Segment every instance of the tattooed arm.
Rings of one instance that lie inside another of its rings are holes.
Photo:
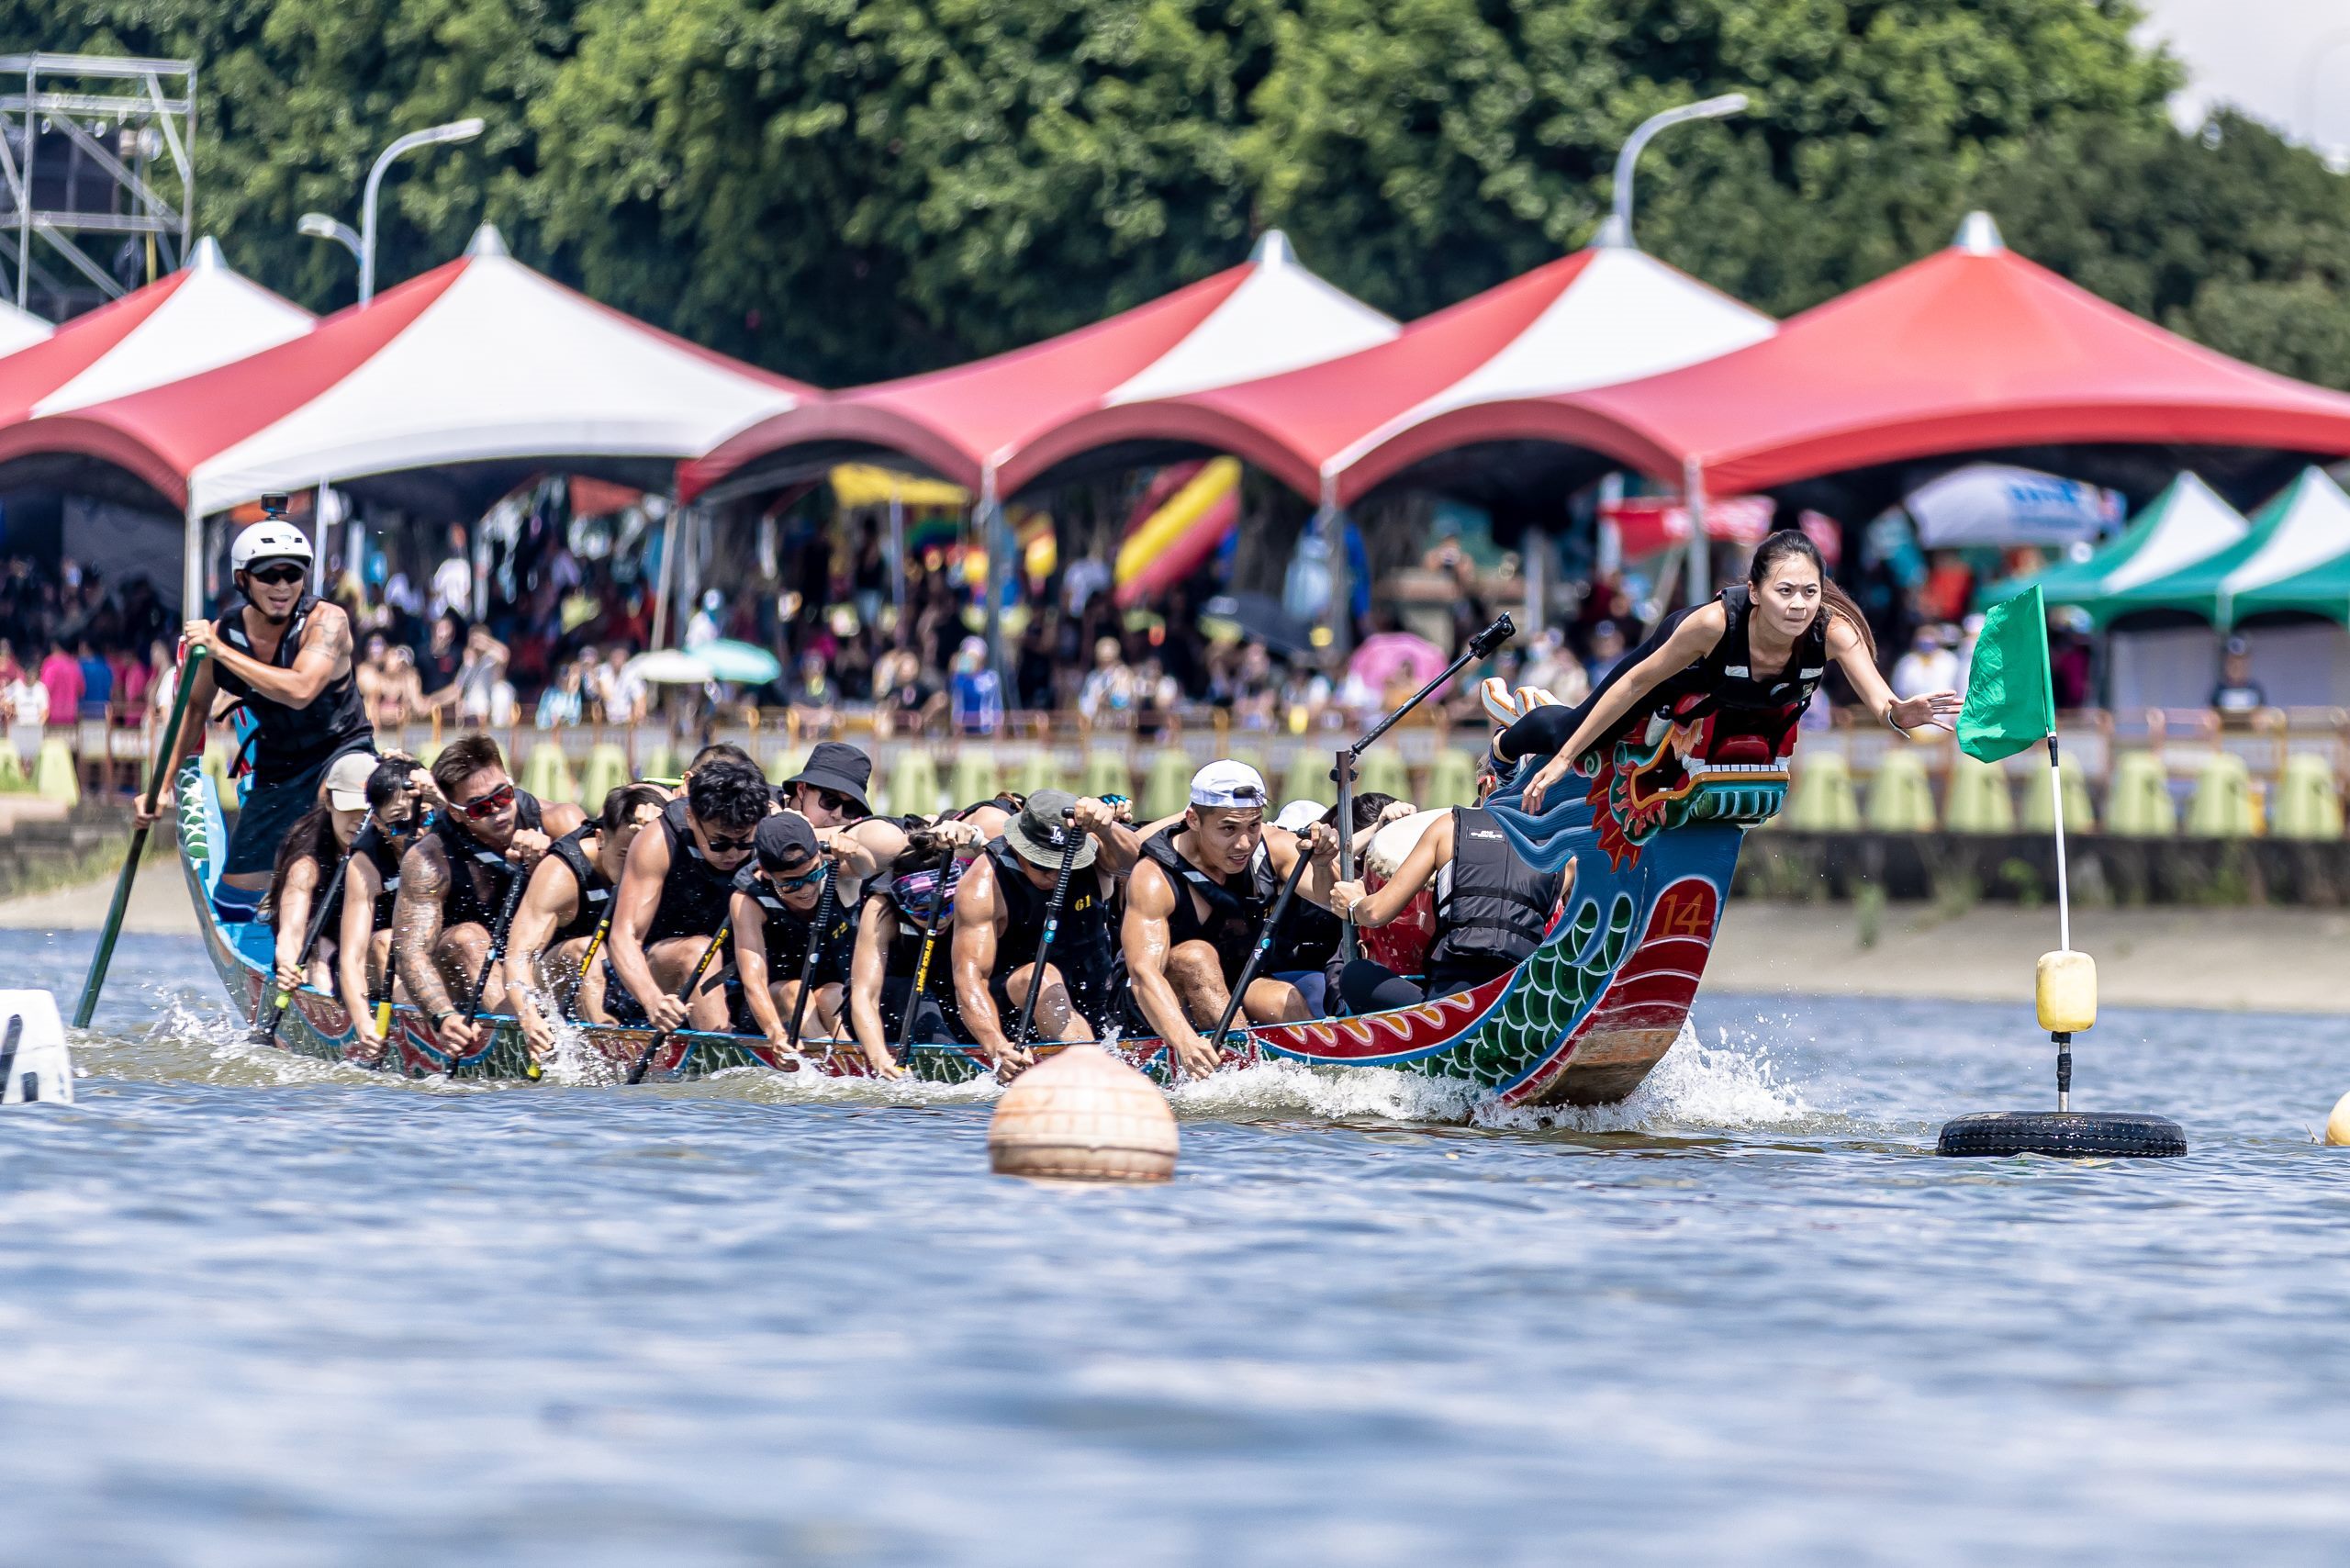
[[[216,639],[206,639],[215,660],[242,678],[260,696],[298,709],[314,702],[330,681],[352,670],[352,636],[347,613],[339,606],[322,601],[315,607],[304,632],[302,644],[290,667],[266,664]]]
[[[456,1013],[434,951],[442,928],[443,902],[451,884],[451,868],[437,834],[429,833],[404,855],[393,921],[392,956],[395,970],[411,1000],[438,1030],[442,1018]]]

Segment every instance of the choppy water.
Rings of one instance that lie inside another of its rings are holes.
[[[2185,1162],[1940,1162],[1928,1152],[1945,1115],[2048,1102],[2050,1067],[2025,1009],[1718,998],[1634,1103],[1553,1126],[1480,1126],[1428,1085],[1260,1070],[1184,1092],[1182,1174],[1166,1189],[1041,1188],[986,1173],[984,1091],[905,1092],[746,1074],[691,1087],[437,1089],[245,1050],[193,942],[126,938],[75,1105],[0,1118],[0,1462],[9,1473],[0,1555],[6,1563],[1283,1563],[2340,1562],[2350,1513],[2350,1153],[2313,1148],[2307,1129],[2350,1083],[2350,1023],[2112,1012],[2080,1052],[2085,1103],[2177,1114],[2195,1143]],[[0,935],[8,982],[76,990],[88,936]]]

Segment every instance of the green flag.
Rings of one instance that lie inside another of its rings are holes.
[[[1956,730],[1960,749],[1982,761],[1997,762],[2028,748],[2053,732],[2054,713],[2045,613],[2041,588],[2037,586],[1988,610],[1974,652],[1964,704]]]

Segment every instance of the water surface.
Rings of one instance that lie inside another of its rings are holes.
[[[1481,1124],[1456,1096],[1393,1074],[1342,1081],[1266,1068],[1183,1091],[1181,1176],[1164,1189],[1037,1187],[986,1173],[987,1090],[902,1090],[754,1074],[660,1088],[415,1085],[246,1048],[193,941],[130,936],[81,1064],[80,1103],[0,1118],[0,1423],[11,1480],[0,1553],[6,1563],[1294,1563],[2338,1562],[2350,1517],[2350,1153],[2313,1148],[2308,1128],[2350,1083],[2350,1022],[2112,1011],[2080,1049],[2082,1103],[2175,1114],[2194,1141],[2188,1160],[2097,1165],[1931,1159],[1934,1128],[1950,1114],[2049,1103],[2050,1061],[2028,1008],[1716,997],[1637,1099],[1605,1112]],[[75,992],[89,936],[0,935],[10,980]]]

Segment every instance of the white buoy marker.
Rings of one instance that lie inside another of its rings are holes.
[[[0,1104],[73,1102],[72,1061],[55,997],[43,990],[0,990]]]

